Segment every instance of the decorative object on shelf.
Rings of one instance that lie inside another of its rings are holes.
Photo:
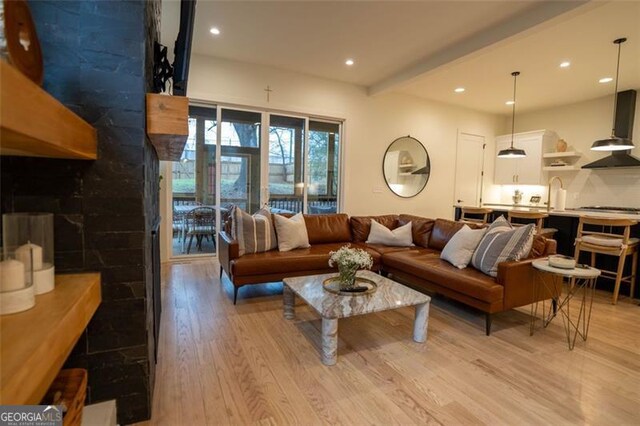
[[[172,96],[164,94],[146,94],[146,118],[147,134],[155,148],[158,155],[159,160],[170,161],[180,161],[189,134],[188,123],[189,98],[182,96]]]
[[[634,148],[634,145],[631,139],[623,138],[616,136],[616,112],[618,92],[618,86],[620,62],[621,46],[627,39],[625,38],[617,38],[613,43],[618,45],[618,50],[615,82],[614,95],[613,120],[611,134],[610,138],[597,140],[591,145],[591,150],[600,151],[612,151],[629,150]]]
[[[568,146],[567,142],[563,139],[558,139],[558,141],[556,143],[556,152],[561,153],[566,152]]]
[[[525,150],[514,147],[513,143],[515,132],[515,116],[516,94],[516,86],[517,78],[520,74],[520,72],[516,71],[511,73],[514,78],[513,95],[512,102],[512,122],[511,143],[509,148],[499,151],[497,156],[500,158],[521,158],[526,156]]]
[[[167,47],[155,41],[154,44],[154,56],[153,79],[153,87],[155,93],[169,92],[167,89],[167,83],[173,76],[173,69],[167,58]]]
[[[5,59],[12,65],[36,84],[41,85],[43,80],[43,64],[41,50],[36,31],[35,25],[32,19],[29,7],[26,0],[3,0],[2,5],[3,30],[0,34],[0,47],[6,44],[6,50],[0,49],[0,58]]]
[[[564,269],[574,269],[576,265],[576,261],[573,257],[562,255],[553,255],[549,256],[548,265],[554,267]]]
[[[43,294],[53,290],[55,285],[54,249],[53,244],[53,213],[9,213],[3,215],[3,248],[5,257],[13,253],[16,259],[28,265],[27,270],[32,269],[32,275],[27,278],[29,283],[34,285],[35,294]]]
[[[516,189],[512,198],[513,201],[516,205],[521,203],[523,194],[520,190]]]
[[[20,260],[16,259],[16,253],[5,249],[5,253],[1,256],[0,267],[0,315],[12,314],[27,310],[35,306],[35,292],[33,284],[32,255],[31,249],[23,253]]]
[[[337,266],[339,271],[338,277],[330,282],[325,283],[325,289],[328,291],[336,290],[336,286],[330,286],[331,282],[337,282],[337,287],[340,292],[353,293],[363,293],[371,290],[371,285],[358,285],[363,282],[362,279],[357,279],[356,274],[358,270],[371,268],[373,261],[372,256],[362,249],[352,248],[347,244],[336,251],[330,252],[329,265],[331,267]]]
[[[555,160],[550,163],[549,166],[555,167],[562,166],[567,166],[568,164],[566,161],[558,159],[559,160]]]
[[[383,158],[383,174],[388,187],[395,194],[401,197],[406,198],[414,197],[422,191],[428,182],[430,175],[430,159],[426,149],[418,140],[408,135],[397,139],[392,142],[387,149]]]
[[[561,178],[557,176],[552,176],[549,181],[547,192],[547,211],[551,211],[551,189],[552,183],[556,180],[558,180],[560,184],[560,188],[558,190],[556,194],[555,202],[555,206],[554,211],[564,211],[566,206],[566,196],[567,192],[564,188]]]
[[[534,205],[538,205],[541,200],[541,196],[539,195],[532,195],[530,198],[530,204]]]

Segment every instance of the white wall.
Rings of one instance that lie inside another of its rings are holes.
[[[593,141],[608,137],[611,131],[613,107],[613,95],[594,100],[518,115],[517,120],[517,132],[545,129],[555,130],[569,145],[568,151],[574,149],[584,154],[577,164],[583,165],[601,158],[609,154],[589,150]],[[568,208],[589,205],[607,205],[633,207],[640,207],[640,168],[626,169],[582,170],[550,173],[549,177],[556,175],[560,176],[568,192],[567,203]],[[636,107],[634,138],[636,147],[631,154],[640,157],[639,137],[640,131],[640,106]]]
[[[455,171],[456,142],[458,131],[485,136],[488,145],[485,171],[490,185],[492,178],[495,129],[503,126],[503,117],[487,114],[400,94],[387,94],[374,97],[368,96],[364,87],[332,81],[268,67],[197,55],[192,55],[187,95],[192,99],[265,108],[345,119],[344,138],[345,142],[343,186],[345,192],[343,210],[352,215],[398,213],[409,213],[431,217],[452,217],[453,186]],[[432,167],[431,177],[424,191],[414,198],[405,199],[395,196],[385,185],[382,170],[382,158],[387,147],[394,139],[408,134],[420,140],[428,150]],[[273,90],[267,104],[265,89],[268,85]]]

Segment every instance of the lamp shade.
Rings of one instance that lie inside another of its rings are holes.
[[[513,146],[506,149],[500,150],[497,156],[499,158],[521,158],[526,157],[526,152],[522,149],[514,148]]]
[[[594,142],[591,147],[591,150],[598,151],[616,151],[629,150],[634,148],[634,143],[629,139],[616,137],[612,137],[607,139],[598,140]]]

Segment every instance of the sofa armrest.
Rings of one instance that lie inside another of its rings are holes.
[[[505,310],[530,304],[540,300],[550,299],[552,295],[551,289],[542,286],[538,289],[538,293],[537,301],[534,292],[534,286],[539,277],[537,277],[538,271],[534,269],[531,263],[534,259],[527,259],[519,261],[511,261],[503,262],[498,265],[498,274],[496,279],[497,283],[502,285],[504,294],[503,299],[503,307]],[[561,282],[555,282],[554,285],[561,285]]]
[[[231,262],[239,257],[239,246],[238,242],[231,237],[228,233],[222,231],[219,232],[218,255],[219,262],[222,269],[226,272],[230,279],[232,279]]]

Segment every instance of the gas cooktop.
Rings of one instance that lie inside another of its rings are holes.
[[[640,214],[640,208],[625,207],[605,206],[587,206],[583,207],[579,207],[574,210],[587,211],[606,212],[615,213],[638,214]]]

